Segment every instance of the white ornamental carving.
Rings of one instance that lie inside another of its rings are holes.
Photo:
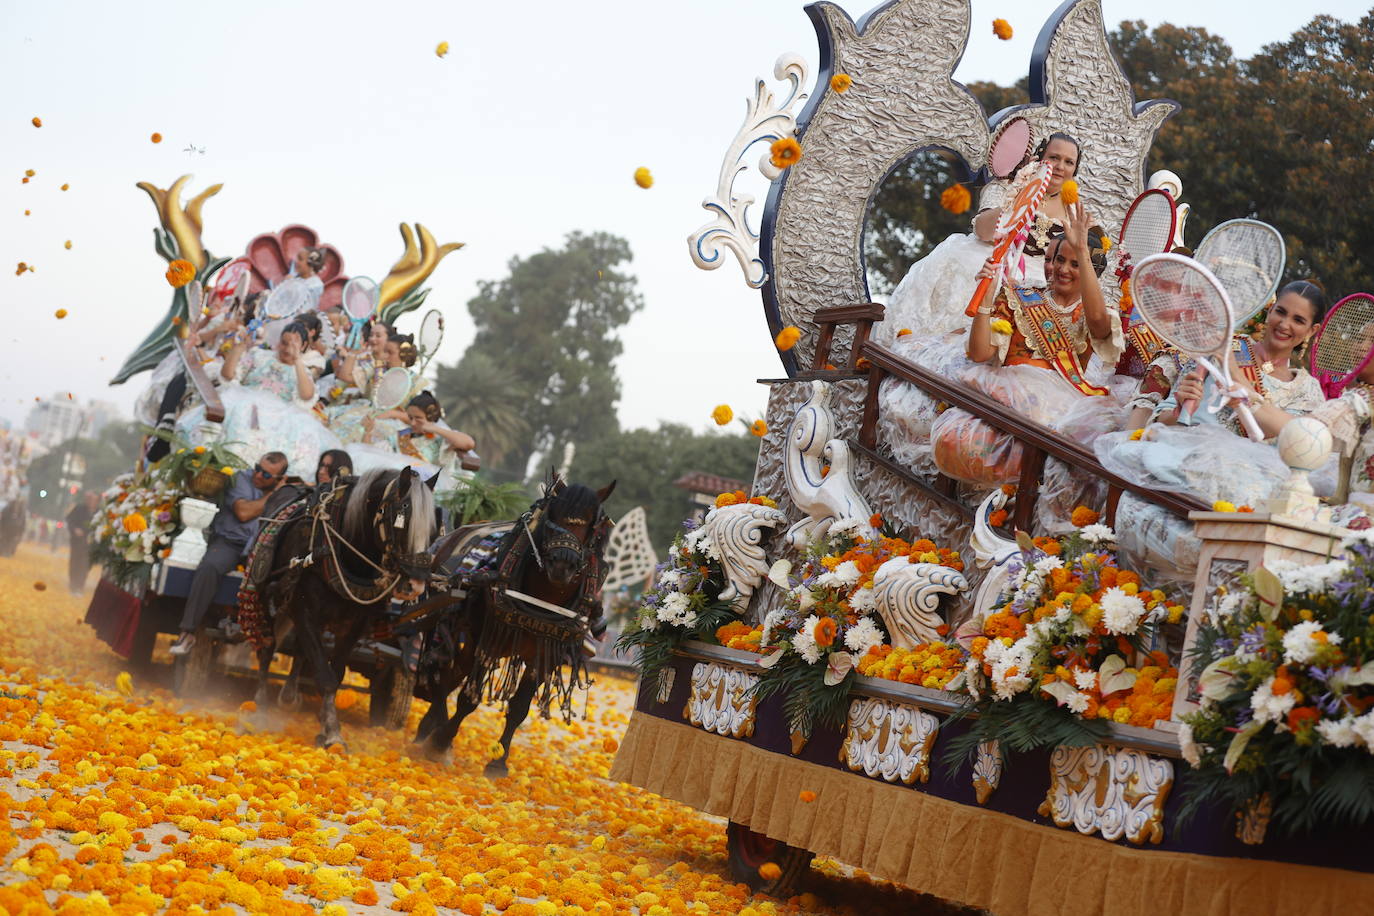
[[[732,602],[738,607],[743,607],[769,570],[769,564],[762,544],[768,532],[787,521],[786,515],[779,509],[751,503],[743,503],[711,509],[704,521],[703,525],[719,559],[728,583],[719,596],[720,600]]]
[[[749,167],[744,158],[756,144],[766,144],[757,167],[771,182],[782,173],[771,162],[770,145],[779,138],[795,136],[796,122],[792,109],[808,97],[800,91],[807,80],[807,65],[799,54],[783,54],[774,65],[774,79],[788,81],[791,88],[780,103],[762,78],[756,81],[754,96],[747,103],[746,118],[723,158],[715,194],[703,200],[702,207],[714,215],[713,219],[688,236],[689,251],[696,266],[705,270],[717,270],[724,262],[722,255],[726,250],[734,255],[744,272],[746,283],[752,288],[759,288],[766,282],[767,273],[758,252],[759,233],[748,224],[748,210],[755,202],[753,195],[734,192],[735,180]]]
[[[978,804],[983,805],[1000,784],[1004,765],[998,740],[982,742],[978,745],[973,769],[972,782]]]
[[[630,510],[612,529],[605,552],[605,560],[608,571],[603,587],[603,595],[611,596],[622,587],[634,585],[646,580],[656,567],[658,560],[647,531],[646,513],[641,505]]]
[[[1058,827],[1072,827],[1084,835],[1099,833],[1105,840],[1116,841],[1124,837],[1133,844],[1159,844],[1164,836],[1164,806],[1174,778],[1173,762],[1152,757],[1140,751],[1104,745],[1083,747],[1056,746],[1050,758],[1050,786],[1045,800],[1038,809],[1040,814],[1050,816]]]
[[[702,662],[695,665],[692,672],[689,699],[684,714],[691,724],[726,737],[742,738],[752,736],[754,729],[757,700],[750,692],[760,678],[741,669],[730,666]]]
[[[893,646],[903,649],[913,649],[918,645],[940,639],[937,628],[945,623],[939,612],[940,596],[958,594],[969,589],[967,579],[959,571],[934,563],[910,561],[909,557],[901,556],[887,561],[875,571],[873,589],[877,609],[885,624]]]
[[[930,753],[939,731],[939,719],[915,707],[875,698],[862,698],[851,701],[848,714],[845,740],[840,752],[840,761],[848,766],[850,770],[895,783],[900,782],[907,785],[928,782]]]
[[[810,541],[824,536],[839,522],[850,522],[857,533],[870,538],[875,535],[868,521],[873,513],[854,483],[848,445],[844,440],[832,437],[836,426],[830,404],[831,386],[824,381],[812,381],[812,395],[798,411],[789,428],[785,446],[785,480],[792,502],[806,516],[789,529],[785,540],[799,549]]]
[[[1010,561],[1021,552],[1017,544],[998,535],[990,523],[990,517],[993,512],[1004,507],[1009,497],[999,487],[986,497],[975,512],[973,532],[970,541],[975,563],[979,568],[988,570],[975,594],[972,606],[975,620],[980,620],[1006,588],[1010,574]]]

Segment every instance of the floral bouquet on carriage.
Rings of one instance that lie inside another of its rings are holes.
[[[848,707],[848,693],[856,673],[884,676],[883,664],[892,653],[888,631],[878,611],[874,581],[881,567],[892,561],[928,563],[963,571],[959,552],[941,548],[927,538],[909,542],[884,527],[880,516],[873,516],[869,526],[880,532],[874,539],[861,536],[857,519],[840,522],[808,547],[797,577],[788,561],[777,561],[768,576],[786,594],[784,606],[767,614],[758,638],[765,672],[754,691],[759,698],[785,691],[784,711],[793,734],[808,737],[816,725],[835,728],[842,724]],[[922,645],[914,651],[921,654],[935,647]],[[905,670],[894,661],[893,673]]]
[[[972,753],[978,744],[993,741],[1016,752],[1057,745],[1081,746],[1096,743],[1106,734],[1106,721],[1145,727],[1170,717],[1177,675],[1162,647],[1162,626],[1179,623],[1185,610],[1162,591],[1145,586],[1136,573],[1119,568],[1114,552],[1115,534],[1092,511],[1080,506],[1073,514],[1077,529],[1061,538],[1034,538],[1018,532],[1019,554],[1010,559],[1008,584],[989,614],[960,628],[958,637],[969,653],[962,673],[947,686],[969,696],[970,730],[951,742],[948,758],[952,763]]]
[[[1221,803],[1238,818],[1237,835],[1247,842],[1260,843],[1270,822],[1284,834],[1343,824],[1366,824],[1374,814],[1374,543],[1359,539],[1347,545],[1344,556],[1322,565],[1285,564],[1244,577],[1234,590],[1221,589],[1202,622],[1191,661],[1199,675],[1200,709],[1184,717],[1183,752],[1196,770],[1185,785],[1182,818],[1189,818],[1205,805]]]
[[[727,591],[729,585],[720,554],[707,526],[689,518],[675,538],[666,561],[659,566],[653,587],[644,593],[631,625],[617,641],[617,650],[638,649],[638,667],[645,683],[655,680],[682,642],[692,639],[714,642],[717,631],[728,623],[739,621],[742,607]],[[750,496],[740,491],[718,495],[713,513],[736,505],[755,505],[777,509],[777,502],[766,496]]]
[[[165,554],[180,526],[178,504],[182,494],[180,483],[162,474],[139,475],[128,473],[118,476],[103,494],[100,507],[91,520],[91,561],[102,566],[107,577],[122,589],[129,590],[147,582],[155,559]]]

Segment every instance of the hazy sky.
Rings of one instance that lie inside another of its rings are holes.
[[[557,244],[570,230],[605,230],[628,238],[647,307],[624,331],[622,422],[633,427],[668,419],[705,427],[716,402],[757,417],[767,396],[753,380],[779,372],[757,293],[747,288],[733,261],[715,272],[698,271],[688,257],[685,236],[708,218],[699,203],[713,190],[722,155],[739,124],[752,83],[786,50],[816,61],[815,33],[797,0],[698,0],[690,4],[613,0],[480,4],[465,2],[83,2],[0,0],[0,160],[0,249],[5,251],[0,416],[21,420],[36,396],[68,391],[131,405],[146,375],[111,389],[107,379],[168,306],[170,292],[152,244],[155,210],[136,182],[166,186],[184,172],[195,173],[187,196],[220,181],[225,189],[205,205],[203,241],[215,255],[239,255],[251,236],[299,221],[341,250],[348,273],[383,277],[402,250],[397,223],[423,221],[441,242],[466,241],[432,276],[429,304],[445,311],[448,327],[442,360],[455,361],[473,334],[465,306],[479,280],[501,277],[508,259]],[[1246,56],[1322,12],[1352,21],[1369,9],[1366,1],[1103,0],[1108,27],[1128,17],[1207,27]],[[957,78],[1010,83],[1025,74],[1035,34],[1058,0],[973,0],[972,35]],[[1004,44],[990,34],[993,17],[1007,17],[1017,32]],[[647,192],[633,185],[632,172],[643,164],[657,179]],[[14,276],[17,261],[33,263],[37,272]],[[441,39],[452,45],[446,60],[433,54]],[[870,5],[845,2],[855,19]]]

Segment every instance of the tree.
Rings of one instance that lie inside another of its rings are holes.
[[[633,276],[615,269],[633,258],[627,241],[609,234],[572,232],[561,249],[546,249],[527,258],[512,258],[506,279],[480,283],[478,294],[467,304],[478,331],[467,353],[482,354],[487,366],[503,366],[511,372],[527,429],[517,435],[510,423],[509,445],[501,454],[501,467],[521,475],[535,451],[555,455],[568,440],[582,445],[614,434],[619,429],[615,414],[621,387],[613,365],[623,346],[616,332],[644,305]],[[452,406],[456,419],[464,417],[466,395],[460,386],[452,388]],[[451,385],[463,380],[464,372],[449,375]],[[467,380],[482,364],[469,362]],[[479,452],[485,446],[478,435]]]
[[[657,429],[632,429],[578,447],[570,472],[571,479],[598,488],[615,479],[618,484],[606,508],[613,518],[619,518],[636,505],[645,506],[651,539],[662,554],[688,514],[688,493],[671,484],[690,471],[702,471],[745,481],[752,481],[760,440],[748,433],[695,432],[683,424],[661,423]]]

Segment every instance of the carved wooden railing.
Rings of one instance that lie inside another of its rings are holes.
[[[1144,500],[1185,518],[1190,511],[1210,508],[1200,500],[1186,495],[1159,491],[1143,487],[1108,471],[1085,445],[1066,440],[1052,430],[1017,413],[979,391],[914,364],[870,339],[873,323],[883,319],[884,307],[877,303],[821,309],[812,318],[820,329],[812,370],[804,375],[815,377],[866,374],[868,386],[859,437],[860,450],[891,470],[900,468],[877,452],[877,430],[880,386],[887,377],[894,376],[917,387],[937,400],[961,409],[1017,440],[1023,450],[1012,521],[1017,528],[1030,531],[1046,460],[1051,457],[1108,484],[1107,522],[1114,525],[1116,510],[1122,492],[1130,492]],[[827,370],[836,327],[852,323],[856,324],[847,370]],[[941,502],[955,502],[956,482],[940,473],[933,487],[909,472],[905,476],[941,497]]]
[[[205,372],[196,349],[192,347],[186,339],[178,337],[172,341],[180,357],[188,379],[204,403],[206,420],[215,423],[222,423],[226,414],[218,391]]]

